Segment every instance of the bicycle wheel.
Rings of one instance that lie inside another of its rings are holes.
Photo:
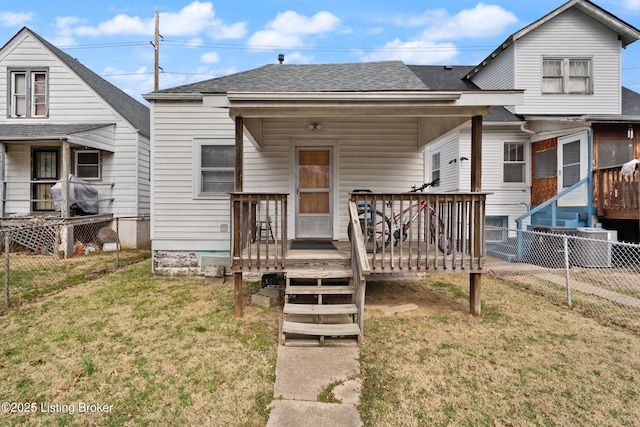
[[[443,222],[440,218],[436,218],[435,214],[431,213],[431,242],[434,243],[437,239],[438,249],[443,253],[447,255],[451,254],[453,250],[453,243],[450,229],[446,230]],[[436,223],[437,225],[437,231],[436,228]]]
[[[365,239],[365,246],[368,253],[381,252],[384,247],[388,246],[391,240],[391,224],[390,219],[381,212],[373,209],[368,206],[365,208],[358,208],[359,220],[361,230]],[[347,230],[349,240],[351,241],[352,235],[351,223],[349,223]]]

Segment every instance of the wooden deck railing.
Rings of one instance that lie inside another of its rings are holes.
[[[385,272],[445,270],[452,272],[471,273],[484,272],[484,250],[486,193],[389,193],[353,192],[350,199],[356,206],[372,273]]]
[[[370,269],[362,232],[359,224],[358,211],[355,203],[351,200],[348,205],[350,222],[353,232],[351,242],[351,259],[354,275],[353,279],[356,290],[356,304],[358,311],[358,319],[361,335],[364,335],[364,311],[366,288],[366,278],[370,273]]]
[[[256,271],[283,270],[285,266],[285,260],[287,252],[287,199],[288,193],[244,193],[231,193],[233,227],[232,256],[232,267],[236,272],[247,271]]]
[[[612,219],[640,219],[640,179],[635,175],[628,177],[623,177],[620,171],[620,166],[611,168],[599,169],[595,171],[594,182],[594,199],[596,204],[597,216]]]

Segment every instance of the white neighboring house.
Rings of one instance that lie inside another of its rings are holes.
[[[591,2],[584,0],[571,0],[510,36],[479,65],[467,67],[449,67],[453,78],[458,78],[473,86],[486,90],[512,88],[525,89],[522,105],[491,109],[491,113],[483,118],[483,167],[482,190],[493,193],[487,197],[487,225],[515,228],[517,219],[524,215],[520,221],[523,226],[532,225],[569,227],[592,226],[599,222],[607,228],[616,229],[625,240],[639,240],[638,212],[625,212],[621,209],[613,210],[610,201],[617,189],[606,187],[623,163],[640,156],[640,140],[637,132],[640,121],[640,95],[621,86],[622,49],[640,38],[639,30]],[[468,162],[453,162],[449,159],[470,158],[470,137],[468,127],[456,131],[429,145],[425,151],[425,165],[428,175],[441,174],[444,190],[465,190],[469,189]],[[544,210],[531,217],[526,216],[529,209],[541,205],[583,179],[587,181],[555,202],[561,215],[553,220]],[[504,236],[489,232],[486,240],[499,240]],[[418,74],[426,82],[431,80],[428,70]],[[600,190],[598,182],[606,183]]]
[[[3,219],[55,215],[50,190],[51,186],[72,174],[96,186],[99,192],[98,215],[143,218],[137,221],[123,221],[121,233],[123,246],[142,247],[149,244],[150,184],[150,145],[149,108],[125,93],[29,29],[24,27],[0,49],[0,91],[6,94],[4,103],[0,103],[1,193],[1,215]]]

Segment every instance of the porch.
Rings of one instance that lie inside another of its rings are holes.
[[[364,326],[364,305],[367,277],[373,274],[390,274],[444,272],[476,274],[484,273],[484,226],[486,193],[408,193],[354,192],[346,203],[348,207],[348,222],[339,226],[348,229],[349,240],[318,241],[310,240],[291,240],[288,236],[289,224],[288,193],[231,192],[232,214],[232,266],[235,276],[235,316],[242,317],[242,272],[282,273],[286,276],[285,297],[296,301],[285,301],[282,342],[288,337],[313,336],[323,345],[326,337],[361,337]],[[480,311],[479,286],[478,293],[470,295],[470,312],[477,315]],[[303,248],[299,250],[297,242],[303,242]]]
[[[608,219],[640,220],[640,177],[636,174],[625,177],[620,173],[620,167],[605,168],[597,169],[594,174],[594,199],[596,207],[597,216],[601,218]]]

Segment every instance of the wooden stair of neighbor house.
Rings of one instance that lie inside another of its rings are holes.
[[[353,270],[344,268],[336,268],[328,270],[287,270],[281,341],[283,345],[294,346],[358,345],[361,335],[357,317],[358,310],[355,301],[355,288],[353,284]]]

